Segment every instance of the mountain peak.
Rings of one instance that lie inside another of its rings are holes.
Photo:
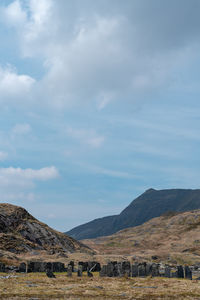
[[[167,212],[171,211],[177,212],[181,212],[188,211],[200,208],[200,190],[182,189],[173,189],[157,190],[150,188],[134,200],[118,215],[110,217],[105,217],[101,219],[91,221],[86,224],[77,227],[67,232],[67,234],[77,239],[82,239],[97,238],[95,237],[110,235],[120,230],[131,227],[140,225],[149,220],[155,217],[158,217]]]

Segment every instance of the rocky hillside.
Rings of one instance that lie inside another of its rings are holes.
[[[154,218],[142,225],[122,230],[110,236],[96,238],[98,239],[84,240],[83,242],[98,252],[96,253],[107,255],[111,254],[114,255],[130,255],[134,258],[150,259],[153,258],[163,261],[175,261],[179,263],[187,262],[188,263],[199,262],[200,256],[200,210],[193,210],[195,211],[173,214],[167,214],[160,217]]]
[[[42,250],[46,251],[51,254],[58,253],[71,253],[79,251],[80,252],[93,252],[88,247],[70,237],[69,237],[62,233],[56,231],[36,219],[25,210],[24,208],[8,204],[0,204],[0,250],[8,251],[13,253],[17,253],[28,252],[35,250]]]
[[[130,203],[130,205],[123,210],[119,215],[111,216],[98,219],[92,221],[74,228],[66,233],[74,238],[81,240],[81,239],[96,238],[96,237],[109,235],[114,233],[125,228],[140,225],[145,222],[155,217],[161,216],[164,213],[170,211],[182,212],[200,208],[200,190],[180,189],[158,190],[153,189],[149,189],[144,193]]]

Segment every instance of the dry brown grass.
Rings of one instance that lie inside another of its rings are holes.
[[[17,278],[0,279],[0,299],[21,299],[77,299],[139,299],[143,300],[160,299],[200,299],[200,285],[198,281],[194,281],[162,278],[119,278],[100,278],[97,273],[93,278],[88,278],[85,273],[82,278],[77,277],[74,273],[72,278],[69,278],[63,273],[56,274],[56,278],[54,279],[47,278],[44,273],[31,273],[29,274],[19,274]]]
[[[136,260],[141,259],[149,260],[154,255],[158,256],[160,261],[175,261],[178,263],[186,263],[191,264],[199,261],[200,257],[200,210],[196,210],[196,211],[181,213],[175,215],[163,216],[153,219],[139,226],[126,229],[107,237],[102,237],[91,240],[84,240],[83,242],[100,254],[109,255],[119,255],[134,256]]]

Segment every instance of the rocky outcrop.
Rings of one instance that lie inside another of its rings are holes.
[[[16,254],[24,252],[28,252],[34,250],[46,250],[49,254],[60,253],[72,253],[77,251],[84,252],[92,253],[93,251],[88,247],[70,237],[69,237],[64,234],[54,230],[45,224],[39,221],[27,212],[24,208],[8,204],[0,204],[0,249],[3,250],[9,251]]]

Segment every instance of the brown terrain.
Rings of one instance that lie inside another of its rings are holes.
[[[172,263],[186,263],[191,264],[199,262],[200,254],[200,210],[176,214],[170,214],[153,219],[139,226],[123,230],[113,235],[92,240],[84,240],[87,246],[61,233],[54,230],[37,220],[21,207],[5,204],[0,204],[0,261],[10,264],[18,265],[22,261],[30,260],[37,261],[54,261],[58,260],[67,264],[70,260],[74,260],[75,264],[79,261],[87,261],[91,260],[106,263],[112,260],[152,260],[152,256],[157,261],[166,261]],[[138,299],[142,300],[157,299],[200,299],[200,286],[196,276],[191,280],[172,278],[154,277],[148,276],[144,278],[133,278],[127,277],[117,278],[99,277],[99,273],[94,273],[92,278],[87,277],[86,271],[81,278],[74,272],[72,277],[67,277],[66,273],[55,273],[56,278],[48,278],[45,273],[12,273],[0,273],[0,299],[56,299]],[[92,250],[88,247],[95,249],[96,253]]]
[[[116,300],[127,299],[132,300],[136,299],[143,300],[156,300],[166,299],[170,300],[174,299],[183,300],[200,300],[200,286],[199,281],[195,280],[178,279],[157,277],[135,278],[102,278],[95,274],[93,278],[88,278],[85,273],[81,278],[74,273],[72,277],[67,277],[65,273],[57,273],[54,279],[48,277],[43,273],[38,273],[18,274],[10,278],[6,278],[4,273],[0,273],[0,299],[19,300],[28,300],[32,299],[42,300],[51,299],[58,300],[56,299],[91,300],[97,299],[100,300]]]
[[[86,240],[82,240],[85,244],[93,249],[97,252],[97,256],[102,257],[128,257],[134,260],[152,260],[152,256],[155,260],[176,263],[186,263],[191,264],[200,261],[200,209],[188,212],[180,213],[169,213],[160,217],[154,218],[142,225],[122,230],[110,236],[95,238],[97,239]]]
[[[6,258],[8,260],[16,260],[19,256],[24,257],[34,255],[39,255],[39,253],[43,256],[49,256],[53,255],[56,256],[65,257],[71,253],[85,253],[92,254],[93,252],[91,249],[81,243],[66,235],[60,232],[56,231],[45,224],[39,221],[27,212],[24,208],[16,206],[9,204],[0,204],[0,257]]]

